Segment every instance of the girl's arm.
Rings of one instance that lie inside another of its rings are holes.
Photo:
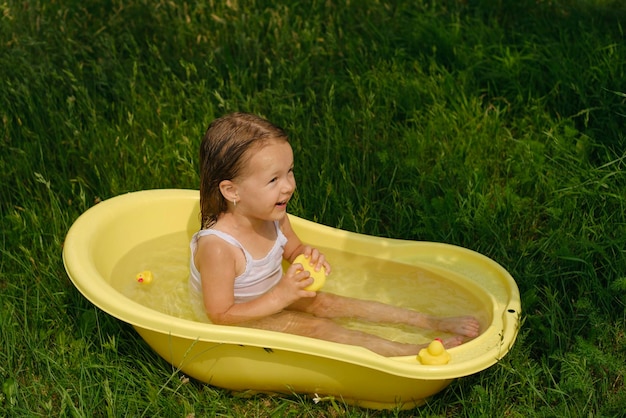
[[[195,257],[195,262],[201,276],[205,310],[210,320],[215,324],[227,325],[241,323],[265,317],[279,312],[301,298],[315,296],[315,292],[303,290],[313,282],[306,271],[298,271],[293,265],[288,269],[277,285],[268,292],[250,302],[235,303],[234,294],[234,281],[238,271],[242,271],[245,267],[245,261],[239,249],[216,237],[209,236],[200,239]],[[244,265],[238,266],[238,262]]]

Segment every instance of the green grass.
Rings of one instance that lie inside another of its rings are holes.
[[[626,7],[618,0],[329,1],[178,2],[174,1],[9,1],[0,3],[0,347],[0,416],[272,416],[620,416],[626,408],[626,73]],[[367,411],[338,402],[317,404],[297,396],[243,398],[184,377],[154,354],[129,326],[118,322],[88,303],[69,282],[60,259],[64,237],[75,217],[99,201],[129,191],[153,188],[198,188],[196,153],[205,127],[215,117],[234,110],[257,112],[289,130],[296,156],[298,192],[290,212],[321,223],[378,236],[446,242],[477,250],[501,263],[515,278],[522,294],[523,326],[513,350],[498,364],[481,373],[457,381],[422,407],[411,411]]]

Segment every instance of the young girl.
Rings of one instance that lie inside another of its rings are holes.
[[[343,327],[332,318],[348,317],[393,324],[403,324],[457,334],[443,341],[447,347],[459,345],[467,338],[477,337],[480,324],[472,317],[436,318],[417,312],[377,302],[354,299],[323,292],[305,291],[314,280],[297,263],[282,272],[282,259],[292,262],[299,254],[305,254],[311,266],[331,272],[331,266],[321,252],[302,243],[291,227],[287,214],[287,205],[296,188],[293,153],[285,132],[266,120],[250,114],[233,113],[212,121],[204,137],[200,151],[200,200],[202,229],[192,237],[192,245],[190,289],[202,296],[205,311],[212,323],[245,326],[283,332],[365,347],[384,356],[415,355],[422,346],[400,343]]]

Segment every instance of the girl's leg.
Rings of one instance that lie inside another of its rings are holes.
[[[268,330],[315,338],[339,343],[360,346],[384,356],[416,355],[425,345],[414,345],[391,341],[383,338],[362,332],[348,329],[343,327],[329,319],[318,317],[302,312],[287,310],[274,315],[240,325],[243,326]],[[446,347],[451,347],[459,345],[463,342],[461,337],[453,337],[443,341]]]
[[[374,301],[356,299],[318,291],[316,298],[302,299],[290,306],[289,309],[306,312],[321,318],[356,318],[372,322],[396,324],[405,324],[416,327],[452,333],[471,338],[479,336],[480,324],[474,317],[468,316],[440,318],[424,314],[419,312]]]

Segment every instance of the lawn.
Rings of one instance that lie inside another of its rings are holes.
[[[0,1],[0,314],[0,416],[401,416],[535,417],[623,416],[626,404],[626,7],[621,0],[575,0],[237,1],[91,0],[21,1]],[[69,282],[61,258],[65,235],[75,219],[91,205],[125,192],[155,188],[198,188],[197,151],[205,128],[215,117],[236,110],[257,113],[284,127],[290,135],[296,159],[297,193],[289,212],[323,224],[377,236],[450,243],[475,250],[501,263],[515,278],[522,294],[523,324],[514,348],[503,360],[483,372],[456,381],[422,407],[409,411],[370,411],[336,401],[316,404],[304,396],[242,396],[186,378],[158,357],[131,328],[92,306]]]

